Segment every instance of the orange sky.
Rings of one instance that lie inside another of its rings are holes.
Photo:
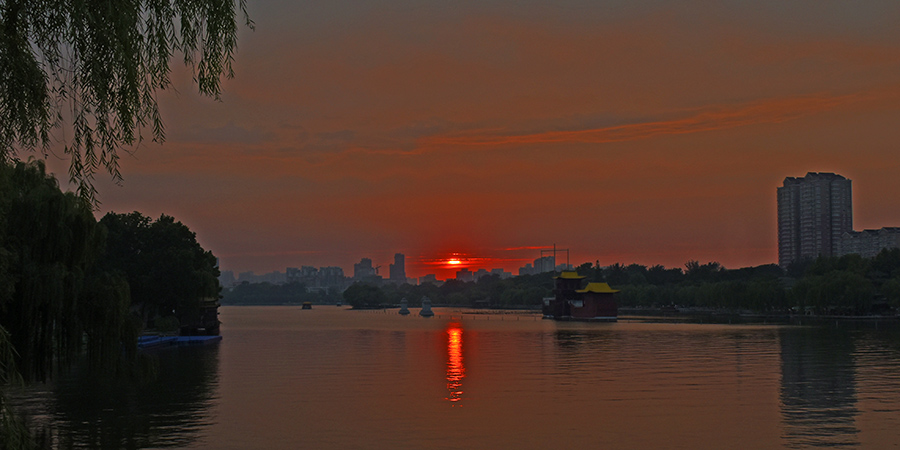
[[[511,271],[539,256],[539,251],[504,249],[553,245],[570,249],[572,262],[661,264],[680,268],[687,260],[718,261],[730,268],[776,262],[775,190],[786,176],[802,176],[809,171],[833,171],[853,180],[855,229],[900,226],[900,28],[900,5],[890,1],[706,2],[614,1],[594,2],[342,2],[249,2],[257,31],[241,30],[234,80],[227,81],[221,103],[199,97],[183,69],[173,75],[177,91],[160,94],[168,135],[165,145],[145,144],[123,162],[124,186],[100,182],[102,211],[173,215],[196,231],[202,244],[220,257],[223,270],[266,272],[287,267],[339,265],[351,276],[353,263],[367,256],[386,269],[396,251],[407,255],[408,276],[433,272],[426,262],[453,252],[469,253],[487,268],[503,267]]]

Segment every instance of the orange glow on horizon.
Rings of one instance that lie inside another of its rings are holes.
[[[778,262],[777,189],[786,177],[832,171],[853,180],[853,226],[860,229],[900,226],[900,164],[895,143],[900,140],[900,81],[890,75],[900,70],[900,52],[893,23],[898,10],[888,2],[874,2],[845,15],[822,12],[827,22],[789,14],[772,21],[779,4],[708,8],[705,3],[688,2],[675,13],[663,2],[623,2],[612,11],[602,2],[586,2],[577,8],[522,5],[512,15],[503,2],[394,8],[376,4],[368,15],[337,4],[313,8],[282,1],[278,6],[258,8],[270,32],[246,35],[235,63],[238,77],[228,81],[221,103],[193,94],[191,69],[173,65],[172,88],[159,92],[159,108],[167,127],[165,145],[136,146],[134,156],[120,160],[125,182],[97,176],[100,205],[95,214],[138,211],[149,217],[172,216],[195,232],[199,243],[218,257],[221,272],[266,274],[292,267],[340,267],[351,278],[354,264],[368,257],[386,278],[396,252],[405,255],[404,276],[426,281],[464,279],[480,270],[502,269],[514,276],[553,246],[571,249],[570,264],[635,264],[681,268],[687,261],[716,261],[731,269]],[[65,128],[56,130],[46,167],[70,190],[65,143],[73,138]],[[311,26],[294,26],[293,15]]]
[[[499,248],[501,249],[483,249],[466,252],[455,251],[451,252],[434,252],[434,256],[410,258],[407,268],[408,273],[433,274],[437,275],[439,279],[451,279],[455,277],[457,270],[468,269],[473,272],[479,269],[489,270],[500,268],[515,274],[518,268],[538,257],[533,251],[529,250]]]

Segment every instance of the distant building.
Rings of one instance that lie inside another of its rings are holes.
[[[376,268],[372,264],[372,260],[369,258],[362,258],[359,263],[354,264],[354,273],[353,278],[356,280],[360,280],[374,278],[376,277]]]
[[[900,248],[900,227],[886,227],[879,229],[874,229],[858,231],[850,231],[843,234],[841,242],[841,248],[840,255],[853,254],[858,254],[866,258],[873,258],[884,249]]]
[[[593,282],[582,288],[584,277],[573,271],[565,271],[555,278],[554,297],[544,298],[543,309],[544,317],[560,320],[617,321],[617,305],[614,294],[620,291],[612,289],[607,283]]]
[[[302,266],[300,269],[288,267],[285,272],[286,283],[307,283],[308,285],[316,279],[319,270],[314,267],[310,266]]]
[[[405,256],[399,252],[394,255],[394,263],[389,266],[389,274],[390,280],[396,283],[406,283],[407,281],[405,270]]]
[[[346,281],[343,269],[341,267],[329,266],[319,268],[318,273],[318,279],[321,285],[329,287],[344,287]]]
[[[534,260],[534,268],[536,273],[540,273],[551,272],[555,270],[556,266],[555,256],[544,256]]]
[[[547,272],[551,272],[556,269],[555,256],[544,256],[534,260],[533,264],[527,264],[519,269],[519,275],[534,275]]]
[[[474,280],[477,281],[482,278],[486,276],[496,276],[500,279],[507,279],[512,277],[512,273],[504,271],[502,268],[496,268],[489,270],[482,268],[474,272]]]
[[[220,276],[218,278],[219,282],[222,287],[233,287],[236,283],[236,279],[233,272],[234,271],[226,270],[220,272]]]
[[[248,271],[246,272],[241,272],[238,274],[236,282],[238,283],[247,282],[256,282],[254,278],[255,278],[255,275],[253,271]]]
[[[284,284],[286,279],[284,273],[276,271],[260,275],[256,275],[252,270],[247,272],[241,272],[237,278],[236,283],[241,283],[245,282],[250,283],[259,283]]]
[[[519,276],[528,275],[533,275],[534,273],[534,269],[532,265],[533,264],[527,263],[526,265],[520,268],[519,267],[518,274]]]
[[[317,268],[310,266],[303,266],[299,268],[286,267],[285,276],[287,283],[303,283],[306,287],[308,291],[321,291],[326,292],[335,291],[341,291],[347,287],[348,283],[344,275],[343,269],[339,267],[323,267]]]
[[[437,280],[436,275],[436,274],[428,274],[418,279],[420,285],[428,283],[431,284],[438,285],[442,283]]]
[[[840,256],[843,235],[848,232],[852,232],[852,212],[851,181],[835,173],[820,173],[810,172],[804,178],[786,177],[783,186],[777,189],[778,216],[779,265],[784,268],[795,262],[806,259],[814,259],[820,256]]]
[[[474,281],[474,275],[468,268],[464,268],[456,272],[456,280],[466,282],[470,282]]]

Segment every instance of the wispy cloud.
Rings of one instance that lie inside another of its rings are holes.
[[[670,120],[636,123],[599,128],[567,131],[551,131],[529,134],[509,135],[476,134],[460,136],[439,135],[422,138],[419,142],[421,147],[444,146],[492,146],[560,143],[604,143],[645,139],[662,135],[676,135],[718,130],[763,123],[778,123],[796,119],[805,116],[831,110],[839,106],[870,98],[872,93],[832,96],[823,94],[817,95],[770,99],[744,104],[706,108],[686,117]]]
[[[262,257],[285,256],[295,256],[316,255],[324,253],[318,250],[285,250],[283,251],[262,251],[244,252],[222,253],[217,256],[228,258],[243,257]]]

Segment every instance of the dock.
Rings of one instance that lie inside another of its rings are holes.
[[[174,346],[203,345],[215,343],[222,340],[222,336],[218,335],[188,336],[172,336],[150,335],[143,335],[138,338],[137,347],[140,349],[148,349],[170,347]]]

